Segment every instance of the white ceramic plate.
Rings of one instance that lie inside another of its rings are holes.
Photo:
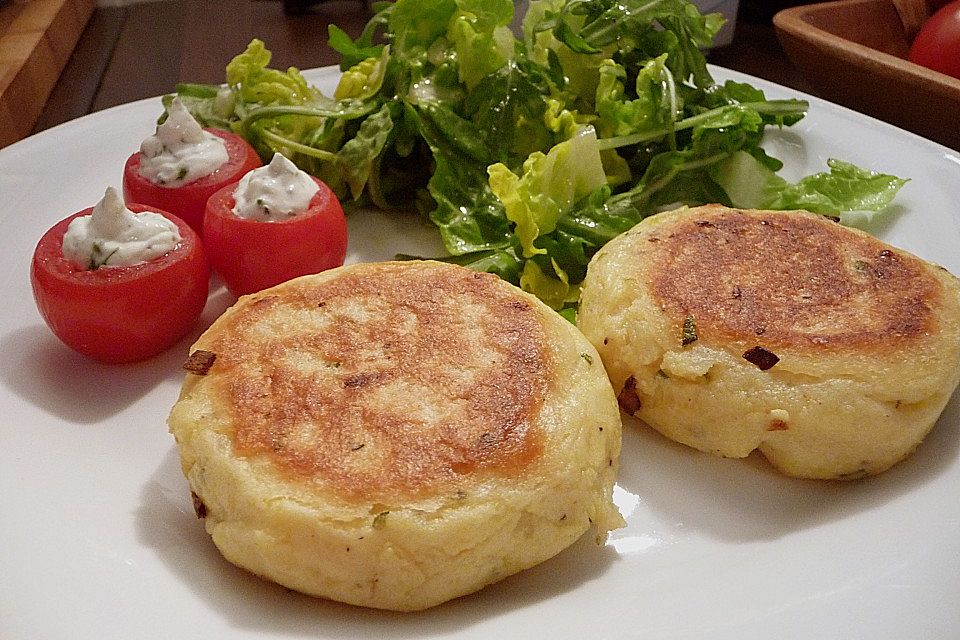
[[[721,460],[674,444],[631,423],[626,427],[617,500],[629,524],[600,548],[585,539],[551,561],[477,593],[421,614],[401,615],[359,609],[302,596],[256,578],[222,560],[195,516],[164,419],[177,394],[188,340],[147,363],[118,367],[98,366],[60,345],[44,326],[31,297],[27,268],[36,240],[57,220],[97,201],[107,185],[119,186],[124,160],[152,130],[161,103],[154,99],[99,112],[0,150],[0,424],[0,636],[5,639],[366,638],[592,638],[935,639],[960,637],[960,397],[955,396],[934,431],[911,458],[878,478],[846,484],[799,481],[780,477],[758,460]],[[788,163],[783,174],[792,179],[824,169],[829,156],[910,178],[891,213],[872,230],[884,239],[960,273],[960,153],[813,98],[810,116],[790,130],[771,133],[767,149]],[[437,254],[436,233],[414,220],[363,212],[352,217],[350,261],[387,259],[397,252]],[[749,81],[777,98],[797,94],[762,81],[715,68],[718,77]],[[307,75],[329,93],[337,74],[327,68]],[[209,322],[230,300],[215,294],[204,317]]]

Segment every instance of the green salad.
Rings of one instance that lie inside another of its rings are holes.
[[[802,119],[809,106],[804,100],[772,100],[747,83],[714,81],[702,52],[723,24],[719,14],[703,15],[687,0],[532,0],[522,22],[522,38],[512,32],[514,6],[512,0],[402,0],[380,4],[357,40],[331,25],[328,44],[341,54],[343,75],[332,97],[308,85],[297,69],[270,69],[270,52],[256,39],[226,66],[226,86],[180,85],[176,91],[203,125],[231,129],[247,138],[265,159],[278,151],[331,186],[343,202],[390,209],[420,209],[439,230],[450,261],[500,275],[560,310],[575,304],[589,259],[602,245],[646,217],[666,208],[715,202],[742,208],[803,209],[835,217],[853,211],[877,211],[888,205],[905,181],[832,159],[823,172],[790,184],[777,174],[783,164],[760,147],[766,126],[789,126]]]

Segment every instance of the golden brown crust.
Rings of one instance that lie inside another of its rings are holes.
[[[660,229],[654,227],[649,233],[644,262],[650,265],[651,292],[664,311],[679,325],[694,321],[699,339],[712,342],[729,341],[764,345],[772,349],[795,348],[825,352],[867,349],[876,344],[905,344],[928,334],[936,325],[931,303],[941,295],[941,284],[916,257],[894,249],[865,234],[855,234],[825,218],[792,212],[744,211],[709,205]]]
[[[960,282],[942,269],[855,230],[807,212],[737,211],[717,205],[659,213],[604,246],[590,262],[582,290],[577,324],[599,352],[624,411],[676,441],[719,456],[744,457],[757,450],[786,475],[807,478],[849,478],[880,473],[911,453],[933,426],[960,380]]]
[[[542,435],[531,423],[548,391],[551,366],[541,314],[493,276],[423,262],[418,266],[383,263],[340,274],[336,279],[294,281],[266,293],[245,298],[206,335],[199,347],[216,354],[216,363],[207,376],[230,413],[234,446],[239,455],[266,458],[289,480],[318,486],[347,500],[391,501],[451,490],[467,475],[516,475],[537,460],[543,450]]]

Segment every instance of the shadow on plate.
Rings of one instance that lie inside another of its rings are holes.
[[[662,522],[680,523],[686,531],[728,542],[745,542],[776,539],[807,528],[846,518],[889,502],[930,482],[956,463],[960,447],[960,393],[955,393],[932,431],[913,454],[886,472],[871,478],[847,482],[794,479],[781,475],[756,452],[744,460],[720,458],[671,441],[632,418],[625,418],[624,444],[618,485],[639,496],[646,509]],[[643,519],[639,513],[633,520]]]
[[[406,614],[355,607],[291,591],[234,566],[221,556],[193,512],[187,482],[182,476],[176,451],[172,449],[143,488],[141,505],[136,515],[137,535],[143,544],[153,549],[189,590],[208,605],[213,615],[219,615],[227,626],[276,634],[315,635],[322,631],[324,637],[372,637],[407,638],[443,635],[519,609],[526,608],[599,579],[618,557],[613,548],[596,546],[590,532],[562,553],[538,566],[515,575],[475,593],[419,613]],[[199,636],[203,629],[194,628]]]
[[[97,362],[73,351],[62,344],[42,324],[19,328],[0,337],[0,350],[4,355],[4,366],[0,372],[0,381],[15,394],[43,411],[70,422],[82,424],[98,423],[120,412],[136,402],[165,379],[181,375],[180,366],[185,358],[186,341],[145,362],[125,365],[108,365]]]
[[[0,351],[3,355],[4,365],[0,371],[0,382],[15,394],[43,411],[69,422],[81,424],[94,424],[109,418],[135,403],[163,381],[180,381],[183,376],[182,365],[187,356],[189,347],[197,338],[234,300],[225,289],[217,288],[213,292],[197,325],[188,335],[160,354],[142,362],[118,365],[103,364],[80,354],[65,346],[42,324],[20,327],[0,337]]]

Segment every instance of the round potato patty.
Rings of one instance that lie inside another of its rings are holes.
[[[739,210],[713,205],[656,214],[606,245],[592,258],[583,287],[577,325],[600,352],[623,409],[675,441],[722,456],[743,457],[758,449],[780,471],[796,477],[849,479],[879,473],[907,456],[930,431],[960,381],[960,284],[948,271],[827,218],[809,213]]]
[[[240,299],[195,343],[188,374],[169,421],[196,504],[214,543],[229,561],[292,589],[353,604],[396,610],[419,610],[473,591],[554,556],[593,527],[600,540],[622,521],[611,500],[620,447],[620,417],[615,396],[595,350],[572,325],[533,297],[493,276],[438,262],[412,261],[353,265],[297,279]]]

